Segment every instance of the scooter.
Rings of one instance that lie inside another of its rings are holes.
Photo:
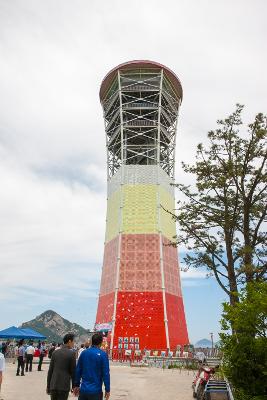
[[[198,371],[196,376],[192,384],[193,393],[193,397],[198,399],[196,400],[203,400],[205,399],[205,395],[204,390],[205,392],[205,387],[208,381],[215,372],[215,369],[207,366],[201,366]]]

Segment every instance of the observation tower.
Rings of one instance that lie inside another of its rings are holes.
[[[166,210],[174,211],[175,205],[174,189],[172,185],[174,177],[176,132],[178,113],[183,94],[180,81],[170,69],[158,63],[144,60],[127,62],[116,67],[107,74],[101,85],[100,98],[104,113],[105,130],[106,134],[108,194],[105,244],[101,283],[96,322],[97,327],[111,327],[111,349],[175,349],[177,345],[189,344],[181,289],[177,248],[171,245],[176,234],[175,222]]]

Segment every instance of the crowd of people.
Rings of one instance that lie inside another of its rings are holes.
[[[47,378],[47,387],[46,391],[52,400],[67,400],[70,391],[81,400],[102,400],[104,395],[105,400],[108,400],[110,396],[110,382],[109,361],[107,353],[101,348],[103,343],[103,334],[98,332],[93,335],[90,342],[88,341],[81,345],[79,349],[74,345],[74,339],[75,335],[71,333],[65,335],[63,339],[63,344],[57,344],[53,343],[47,347],[44,342],[39,342],[35,347],[32,341],[26,343],[21,339],[14,347],[14,358],[13,363],[17,362],[16,376],[25,376],[25,372],[32,372],[33,364],[33,357],[38,355],[39,359],[37,370],[42,371],[43,358],[47,355],[50,359],[49,368]],[[0,352],[0,400],[2,400],[1,395],[1,386],[3,373],[5,366],[5,357],[8,352]],[[102,391],[103,383],[105,388],[105,395]]]
[[[25,368],[25,372],[32,372],[32,367],[33,357],[38,354],[39,360],[38,366],[37,370],[40,371],[42,370],[42,366],[43,360],[46,355],[46,347],[44,342],[38,344],[37,348],[33,347],[33,342],[29,342],[29,343],[25,345],[24,340],[20,340],[18,344],[15,349],[15,358],[17,358],[17,371],[16,375],[19,376],[21,371],[21,376],[24,376],[24,368]]]

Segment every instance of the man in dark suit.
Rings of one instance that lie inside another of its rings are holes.
[[[64,344],[60,350],[54,351],[52,355],[47,377],[47,394],[51,394],[51,400],[67,400],[69,395],[70,387],[70,382],[72,382],[72,387],[74,387],[74,382],[76,363],[76,358],[75,353],[76,352],[72,351],[74,344],[74,334],[69,333],[65,335],[63,339]]]

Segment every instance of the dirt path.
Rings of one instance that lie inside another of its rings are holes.
[[[164,370],[153,368],[132,368],[128,366],[111,365],[111,400],[191,400],[192,396],[191,383],[193,379],[193,373],[176,370]],[[48,365],[44,365],[44,371],[38,372],[35,364],[33,373],[26,373],[26,377],[16,376],[15,364],[7,364],[2,387],[2,397],[6,400],[50,400],[45,391]],[[71,394],[68,399],[75,399]]]

